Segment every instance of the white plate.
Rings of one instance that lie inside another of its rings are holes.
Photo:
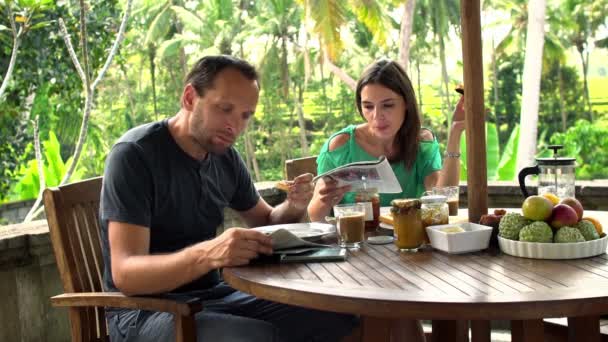
[[[525,242],[506,239],[499,236],[498,238],[500,249],[507,254],[520,257],[542,259],[571,259],[584,258],[604,254],[608,244],[608,236],[595,240],[573,243],[547,243]]]
[[[371,236],[366,239],[366,242],[370,244],[379,245],[388,244],[393,242],[394,240],[395,239],[391,236],[381,235],[377,236]]]
[[[285,229],[289,231],[300,238],[310,240],[315,240],[320,238],[328,234],[334,233],[335,229],[333,225],[329,224],[316,222],[306,223],[283,224],[264,226],[253,228],[251,229],[257,230],[266,234],[271,234],[275,231],[279,229]]]
[[[393,225],[388,224],[383,222],[380,222],[379,225],[380,228],[384,229],[391,230],[391,231],[395,229],[394,228]]]

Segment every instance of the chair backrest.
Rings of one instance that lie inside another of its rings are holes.
[[[44,204],[52,243],[63,287],[66,293],[92,292],[103,292],[102,281],[103,264],[99,220],[99,207],[102,182],[102,177],[98,177],[54,188],[47,188],[44,192]],[[79,308],[78,312],[70,310],[70,321],[72,329],[72,336],[80,334],[82,341],[107,341],[106,322],[103,308]]]
[[[299,175],[306,173],[311,173],[316,176],[317,172],[317,164],[316,162],[317,156],[309,156],[311,157],[306,157],[288,160],[285,163],[285,175],[287,180],[292,180]]]

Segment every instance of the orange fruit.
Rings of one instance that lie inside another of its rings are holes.
[[[558,204],[560,200],[559,197],[552,193],[544,193],[542,196],[548,199],[554,206]]]
[[[595,228],[599,235],[602,235],[603,231],[603,228],[601,223],[597,219],[590,217],[583,217],[582,220],[586,220],[592,223],[595,227]]]

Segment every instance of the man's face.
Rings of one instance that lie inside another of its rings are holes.
[[[225,152],[236,140],[246,127],[255,110],[259,94],[259,89],[256,81],[248,79],[235,68],[227,68],[217,74],[212,87],[205,90],[204,96],[200,97],[196,96],[189,124],[191,138],[202,148],[207,152],[219,154]]]

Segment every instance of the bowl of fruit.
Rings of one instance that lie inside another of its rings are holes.
[[[507,213],[502,216],[498,225],[498,243],[501,250],[507,254],[520,257],[543,259],[574,259],[595,256],[605,253],[608,245],[608,238],[604,232],[599,221],[591,217],[585,217],[583,206],[574,198],[565,198],[560,201],[556,199],[554,195],[545,195],[541,196],[529,196],[522,204],[522,214],[516,213]]]

